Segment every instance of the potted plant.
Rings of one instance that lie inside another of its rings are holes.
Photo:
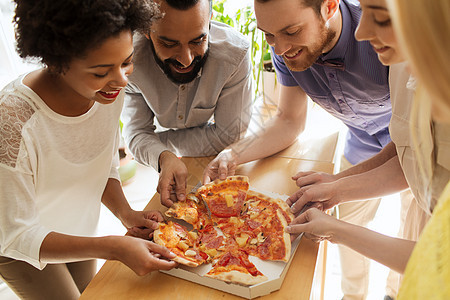
[[[250,6],[240,8],[232,15],[225,13],[224,4],[229,0],[222,0],[218,1],[213,1],[213,19],[226,24],[234,28],[244,35],[248,37],[251,45],[251,49],[250,51],[253,73],[253,78],[255,85],[255,98],[261,95],[266,103],[276,103],[276,79],[272,64],[270,48],[265,39],[264,34],[257,27],[256,17],[255,17],[253,8]]]

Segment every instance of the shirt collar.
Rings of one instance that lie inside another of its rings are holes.
[[[352,30],[352,17],[350,14],[349,9],[344,1],[340,1],[340,8],[342,19],[342,27],[340,36],[336,44],[331,51],[325,54],[320,56],[319,58],[325,61],[326,60],[335,59],[339,60],[344,61],[345,55],[347,50],[350,37],[354,34]]]

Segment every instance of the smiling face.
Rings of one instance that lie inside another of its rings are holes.
[[[208,0],[201,0],[194,6],[186,10],[180,10],[170,7],[166,2],[162,0],[160,9],[164,13],[164,17],[153,25],[149,37],[153,47],[155,58],[158,63],[170,79],[177,83],[186,83],[194,80],[206,61],[208,50],[208,41],[210,22],[210,5]]]
[[[273,46],[276,54],[281,56],[289,69],[293,71],[303,71],[310,67],[317,59],[321,54],[330,51],[334,46],[339,35],[336,29],[331,27],[327,21],[335,15],[336,9],[339,9],[335,1],[328,1],[332,6],[323,5],[321,11],[321,15],[318,15],[313,8],[304,6],[301,0],[284,0],[270,1],[262,3],[257,0],[255,0],[255,12],[259,29],[265,33],[266,39],[269,45]]]
[[[79,95],[88,100],[98,102],[102,104],[107,104],[115,101],[121,89],[125,87],[128,81],[128,77],[133,71],[132,59],[133,53],[132,34],[128,29],[113,37],[109,38],[102,43],[99,47],[89,51],[83,58],[74,59],[70,62],[68,70],[64,73],[60,75],[60,79],[74,92]]]
[[[385,0],[360,0],[362,11],[361,19],[355,34],[356,39],[361,41],[365,40],[369,41],[377,54],[380,61],[385,65],[389,65],[401,62],[404,60],[398,45],[391,22],[389,11]]]

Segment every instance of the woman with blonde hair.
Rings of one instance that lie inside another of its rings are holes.
[[[447,0],[438,0],[426,4],[421,1],[389,0],[392,11],[391,19],[372,12],[367,17],[385,26],[392,19],[401,48],[401,52],[405,54],[419,83],[416,92],[411,119],[411,131],[414,143],[413,143],[424,184],[422,194],[430,201],[433,188],[433,159],[448,165],[449,154],[444,152],[438,153],[433,152],[433,135],[439,129],[436,124],[450,124],[450,70],[446,65],[446,53],[449,47],[450,25],[448,15],[450,4]],[[343,244],[406,275],[399,294],[399,299],[436,299],[450,299],[450,288],[447,284],[450,280],[450,258],[447,254],[450,250],[450,187],[447,179],[442,185],[447,185],[438,201],[431,218],[415,248],[415,242],[387,237],[369,230],[337,220],[324,214],[316,209],[310,209],[296,218],[287,231],[293,233],[305,232],[310,238],[318,240],[326,239],[332,242]],[[366,0],[362,7],[380,8],[378,1]],[[385,58],[389,53],[389,43],[379,48],[379,53],[384,53]]]
[[[417,149],[422,155],[419,165],[424,175],[430,178],[431,174],[429,150],[420,146],[424,144],[421,138],[428,127],[426,112],[431,112],[431,119],[450,124],[450,69],[446,63],[450,44],[450,2],[446,0],[423,1],[419,0],[389,0],[389,7],[398,37],[414,74],[420,83],[416,97],[412,115],[416,117],[418,130],[412,132]],[[404,276],[398,299],[450,299],[450,183],[448,183],[409,260]],[[450,159],[446,157],[437,157],[437,159]]]

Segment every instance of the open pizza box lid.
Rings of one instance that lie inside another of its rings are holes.
[[[166,271],[161,269],[160,272],[196,283],[202,285],[219,290],[245,298],[250,299],[269,294],[280,289],[301,239],[302,235],[300,235],[292,243],[290,260],[287,263],[279,261],[265,261],[253,256],[249,256],[249,260],[254,264],[259,271],[269,278],[267,281],[251,286],[244,286],[231,283],[227,283],[221,280],[216,279],[203,276],[211,269],[212,265],[208,264],[203,265],[194,268],[183,265],[180,265],[176,268]],[[272,197],[286,200],[287,196],[282,196],[265,192],[261,192]],[[256,189],[251,188],[251,189],[260,193]]]

